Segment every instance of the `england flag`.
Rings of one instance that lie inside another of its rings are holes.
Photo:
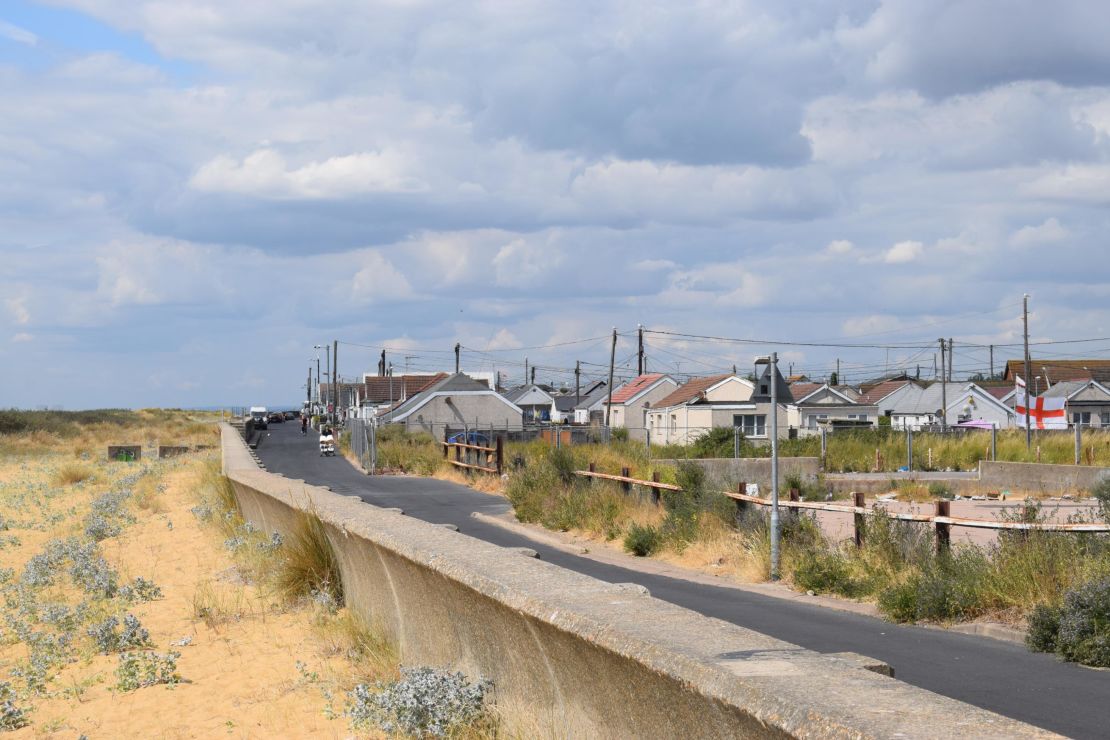
[[[1015,409],[1017,416],[1017,426],[1024,429],[1026,425],[1026,404],[1029,403],[1029,427],[1036,429],[1067,429],[1068,425],[1065,410],[1065,397],[1032,397],[1028,400],[1024,389],[1018,388],[1015,397]]]

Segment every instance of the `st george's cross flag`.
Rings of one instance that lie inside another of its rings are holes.
[[[1068,425],[1065,410],[1065,397],[1054,397],[1048,398],[1034,396],[1029,401],[1029,422],[1030,428],[1041,429],[1067,429]],[[1027,395],[1024,389],[1018,388],[1015,397],[1015,409],[1017,416],[1017,426],[1025,429]]]

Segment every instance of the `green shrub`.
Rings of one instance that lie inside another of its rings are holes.
[[[1104,522],[1110,523],[1110,477],[1105,477],[1093,486],[1090,492],[1097,501],[1100,515]]]
[[[850,560],[836,552],[810,549],[803,551],[796,561],[793,573],[793,580],[796,586],[819,593],[834,593],[850,597],[858,597],[866,594],[869,590],[867,582],[854,577]]]
[[[694,440],[690,448],[690,453],[692,457],[704,459],[709,458],[729,458],[734,456],[735,446],[734,429],[730,427],[716,427],[701,435]],[[741,435],[741,445],[744,439]]]
[[[621,428],[612,428],[610,431],[610,442],[627,442],[629,439],[629,432],[627,428],[619,427]]]
[[[662,538],[658,529],[650,525],[644,525],[632,524],[629,529],[624,539],[624,546],[625,550],[637,556],[642,557],[650,556],[660,548]]]
[[[1028,627],[1025,640],[1028,647],[1034,651],[1043,652],[1055,652],[1062,611],[1060,607],[1042,604],[1035,607],[1028,619]]]
[[[979,548],[967,547],[937,558],[926,564],[903,581],[884,590],[879,597],[878,608],[890,618],[900,622],[923,621],[949,621],[969,619],[979,615],[984,610],[981,597],[989,563]]]
[[[929,483],[928,489],[929,495],[937,499],[944,499],[949,500],[953,498],[953,493],[949,485],[945,483],[937,481]]]
[[[1063,659],[1097,667],[1110,667],[1110,578],[1105,578],[1090,582],[1068,592],[1065,597],[1059,620],[1059,628],[1056,638],[1056,651]]]

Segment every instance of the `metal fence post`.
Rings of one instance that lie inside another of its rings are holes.
[[[651,490],[652,502],[657,506],[660,504],[660,489],[652,485]],[[652,476],[652,480],[655,484],[660,482],[660,473],[657,471],[653,471]]]
[[[996,461],[997,457],[997,427],[992,426],[990,434],[991,434],[990,448],[991,462]]]
[[[630,492],[632,487],[631,484],[626,481],[622,481],[621,485],[623,492],[628,493]],[[630,477],[630,471],[629,467],[621,467],[621,475],[624,477]]]
[[[907,471],[913,471],[913,431],[907,425],[906,429],[907,459]]]
[[[936,551],[938,555],[942,555],[948,552],[950,545],[950,529],[951,525],[947,523],[935,522],[936,536]],[[935,504],[935,515],[938,517],[946,517],[950,516],[950,501],[937,501]]]
[[[862,547],[864,541],[865,519],[865,515],[857,512],[853,514],[854,537],[854,543],[857,548]],[[861,508],[865,507],[865,494],[861,492],[852,492],[854,507]]]
[[[1077,466],[1081,464],[1081,456],[1082,438],[1081,423],[1077,420],[1074,424],[1074,459]]]
[[[827,429],[823,426],[820,430],[820,451],[822,468],[824,468],[827,454]]]
[[[503,474],[503,437],[499,435],[496,439],[496,469],[499,476]]]
[[[739,427],[733,426],[734,448],[734,459],[739,459],[740,455],[740,440]]]

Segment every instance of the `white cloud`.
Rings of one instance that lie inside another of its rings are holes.
[[[828,254],[840,256],[849,254],[853,252],[855,248],[854,244],[850,241],[846,240],[834,240],[827,245],[825,250]]]
[[[25,29],[4,20],[0,19],[0,37],[4,37],[16,42],[30,46],[37,46],[39,39],[37,35]]]
[[[14,324],[22,326],[27,325],[30,321],[31,315],[26,305],[26,297],[10,297],[5,299],[5,306],[12,317]]]
[[[361,257],[361,267],[352,278],[350,284],[350,296],[357,301],[371,303],[405,298],[412,294],[412,289],[408,280],[385,256],[376,251],[369,251]]]
[[[882,260],[888,264],[901,264],[915,261],[921,254],[923,250],[923,244],[918,241],[903,241],[897,243],[884,253]]]
[[[547,273],[561,262],[560,254],[547,246],[535,243],[524,238],[517,238],[502,247],[493,259],[496,284],[505,287],[530,287],[542,282]]]
[[[1059,222],[1055,217],[1051,217],[1039,225],[1029,225],[1016,230],[1010,237],[1009,242],[1012,246],[1019,247],[1036,246],[1058,242],[1070,236],[1070,232],[1064,227]]]
[[[283,156],[273,149],[259,149],[240,161],[232,157],[220,156],[203,165],[190,180],[190,186],[196,190],[215,193],[233,193],[270,198],[339,199],[374,193],[417,193],[427,190],[428,185],[407,172],[409,165],[405,157],[394,151],[365,152],[309,162],[299,167],[290,167]]]
[[[633,269],[649,272],[674,269],[679,266],[674,261],[665,259],[649,259],[637,261],[632,265]]]
[[[25,343],[30,342],[34,340],[34,336],[30,333],[20,332],[12,336],[11,341],[13,343]]]

